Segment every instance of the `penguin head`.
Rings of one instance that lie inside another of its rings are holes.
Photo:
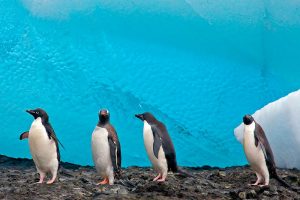
[[[243,123],[246,125],[250,125],[254,120],[254,118],[250,115],[248,114],[244,116],[243,119]]]
[[[32,110],[26,110],[26,112],[27,112],[33,116],[35,120],[36,119],[39,117],[44,121],[48,121],[49,118],[47,114],[43,109],[39,108]]]
[[[106,109],[101,109],[99,112],[99,121],[101,124],[105,124],[105,123],[109,122],[110,116],[110,114],[108,110]]]
[[[148,112],[146,112],[141,114],[137,114],[134,116],[142,120],[143,121],[147,121],[149,123],[156,121],[155,117],[150,113]]]

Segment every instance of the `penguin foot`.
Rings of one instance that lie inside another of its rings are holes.
[[[160,178],[162,179],[158,179],[157,182],[165,182],[165,178]]]
[[[36,183],[39,184],[43,183],[44,177],[45,179],[45,174],[41,173],[40,174],[40,180]]]
[[[270,186],[267,184],[262,184],[260,185],[259,186],[259,187],[263,188],[267,187],[266,188]]]
[[[262,182],[262,181],[259,177],[254,184],[248,184],[251,186],[257,186],[261,184]]]
[[[47,181],[47,184],[51,184],[54,183],[55,179],[53,180],[51,180]]]
[[[159,172],[158,176],[153,179],[153,181],[157,181],[160,177],[161,179],[161,174]]]
[[[47,181],[47,184],[51,184],[54,183],[54,182],[56,178],[57,177],[52,178],[51,180]]]
[[[104,180],[96,184],[97,185],[104,185],[109,183],[109,182],[108,178],[105,178]]]

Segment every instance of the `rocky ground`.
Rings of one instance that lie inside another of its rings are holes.
[[[161,184],[151,181],[156,174],[151,168],[131,167],[123,169],[122,178],[116,181],[115,185],[111,186],[95,186],[100,179],[92,167],[85,167],[68,163],[62,163],[59,174],[59,178],[53,185],[41,184],[35,184],[39,179],[32,160],[26,159],[15,159],[4,156],[0,156],[0,199],[81,199],[183,199],[300,199],[300,194],[289,190],[281,186],[276,180],[271,180],[269,188],[263,188],[252,186],[248,186],[248,183],[256,181],[255,176],[247,166],[243,167],[217,168],[206,167],[194,168],[184,168],[195,176],[187,178],[176,174],[169,174],[167,182]],[[279,175],[286,181],[294,186],[300,187],[300,170],[278,170]]]

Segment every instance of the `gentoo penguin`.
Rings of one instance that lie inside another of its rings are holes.
[[[257,177],[257,181],[251,185],[256,185],[265,186],[269,185],[269,178],[274,178],[280,182],[284,186],[291,188],[291,186],[289,185],[278,176],[276,171],[276,167],[272,150],[267,139],[263,129],[254,119],[251,115],[245,115],[243,118],[244,127],[244,131],[243,146],[246,157],[251,167],[255,172]]]
[[[25,132],[20,135],[20,140],[27,138],[29,139],[29,143],[30,151],[38,172],[40,175],[40,179],[38,183],[43,183],[46,173],[50,172],[52,175],[52,179],[47,182],[47,184],[51,184],[55,181],[60,161],[60,155],[58,143],[59,142],[51,125],[49,122],[49,118],[47,113],[41,108],[38,108],[34,110],[25,110],[34,117],[34,120],[29,131]]]
[[[98,183],[97,185],[109,184],[112,185],[114,184],[114,179],[115,175],[119,175],[121,168],[121,150],[120,143],[118,138],[117,133],[114,128],[110,122],[110,115],[108,109],[102,109],[99,113],[99,120],[97,125],[92,134],[92,155],[96,170],[98,173],[104,180]]]
[[[153,179],[153,181],[161,182],[165,181],[168,171],[170,170],[177,173],[178,169],[176,159],[176,155],[173,143],[169,135],[166,127],[163,123],[158,121],[151,113],[147,112],[142,114],[136,114],[135,116],[140,119],[144,122],[143,134],[144,140],[144,144],[149,158],[155,171],[158,172],[158,176]]]

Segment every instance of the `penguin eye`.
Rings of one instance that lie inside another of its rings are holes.
[[[39,111],[36,111],[36,114],[39,114]]]

